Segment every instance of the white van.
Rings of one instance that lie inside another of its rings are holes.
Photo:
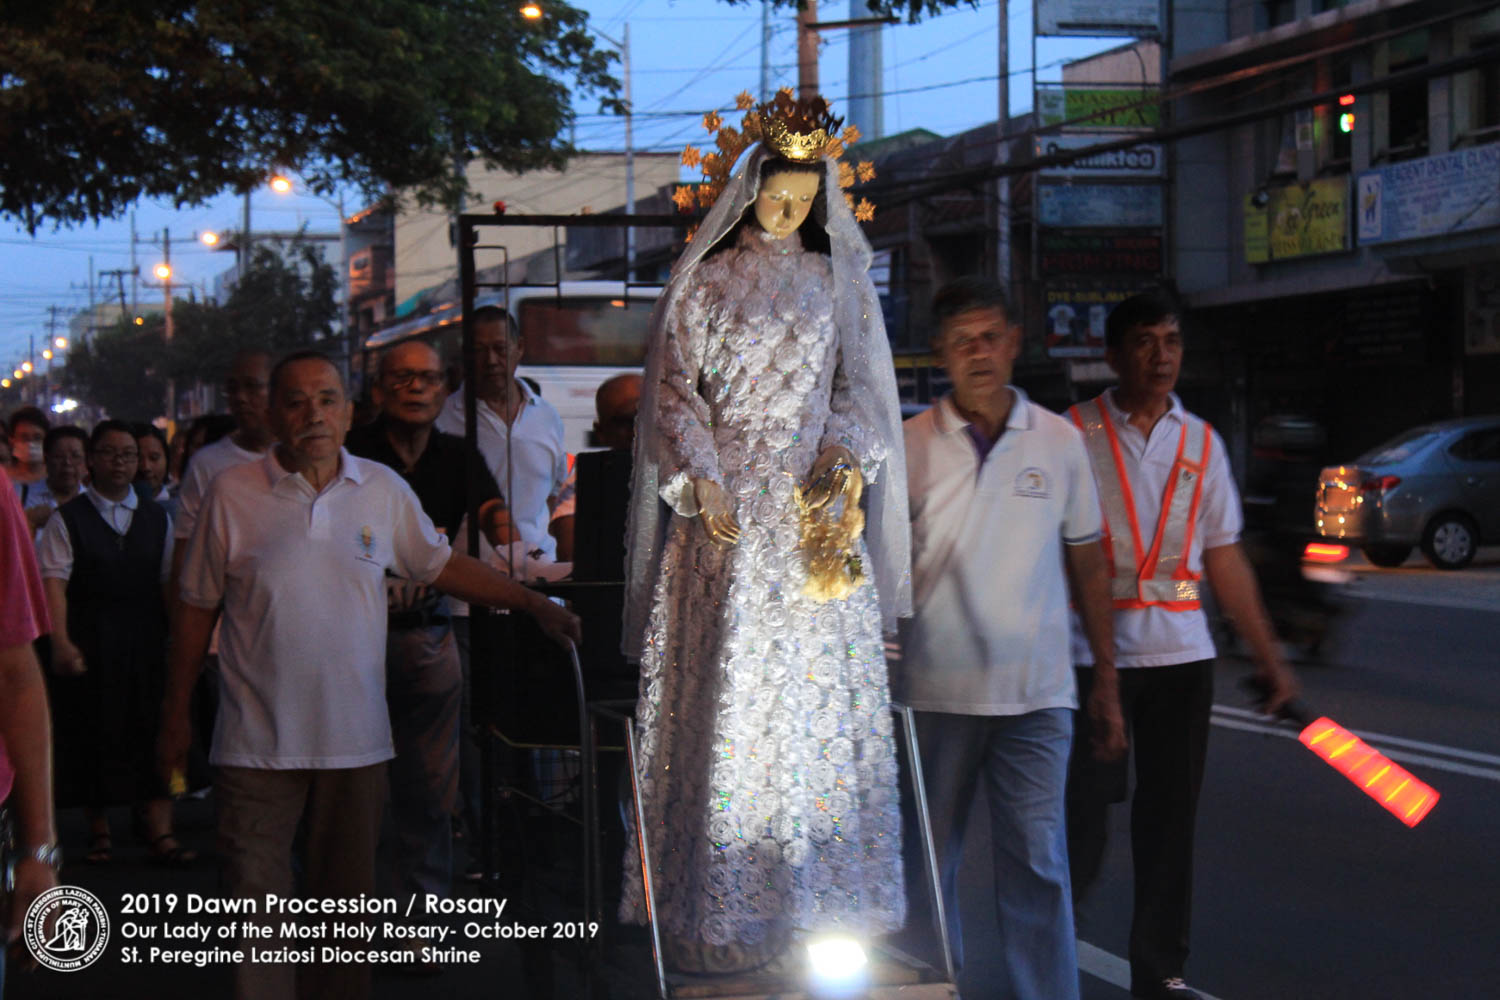
[[[662,290],[658,287],[624,287],[620,281],[564,281],[555,286],[511,287],[509,296],[485,295],[476,299],[476,306],[506,305],[524,340],[524,351],[517,375],[532,381],[563,418],[566,451],[573,454],[592,447],[591,433],[595,418],[595,393],[600,384],[617,374],[642,371],[649,334],[650,315]],[[380,354],[398,344],[419,338],[435,347],[450,370],[462,371],[460,309],[456,305],[382,330],[367,338],[365,372],[372,378]]]

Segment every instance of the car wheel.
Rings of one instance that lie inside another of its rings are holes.
[[[1465,515],[1457,512],[1448,512],[1437,515],[1429,524],[1424,534],[1422,548],[1425,555],[1434,566],[1448,570],[1461,568],[1472,560],[1477,550],[1478,538],[1477,528],[1473,521]]]
[[[1392,568],[1401,566],[1410,554],[1412,546],[1406,545],[1370,545],[1362,547],[1361,551],[1370,563],[1379,567]]]

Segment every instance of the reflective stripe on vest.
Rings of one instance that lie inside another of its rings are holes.
[[[1067,413],[1082,433],[1094,473],[1105,518],[1105,535],[1111,566],[1111,594],[1115,608],[1163,607],[1177,612],[1197,609],[1200,605],[1200,575],[1189,571],[1188,559],[1212,443],[1209,424],[1189,414],[1184,421],[1172,469],[1163,494],[1160,517],[1148,549],[1144,546],[1135,503],[1115,428],[1102,402],[1097,399],[1073,406]]]

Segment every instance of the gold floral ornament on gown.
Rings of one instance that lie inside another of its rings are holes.
[[[762,140],[782,158],[795,162],[815,162],[826,156],[837,160],[863,136],[853,124],[839,128],[843,120],[832,115],[828,102],[820,97],[795,99],[791,88],[782,88],[772,100],[757,107],[748,91],[738,94],[735,101],[736,110],[746,111],[737,130],[715,110],[703,116],[702,126],[713,138],[714,151],[706,152],[689,143],[681,153],[681,165],[703,171],[703,181],[695,187],[678,186],[672,197],[680,212],[691,212],[695,204],[703,211],[708,211],[725,188],[735,163],[750,145]],[[875,178],[875,167],[869,160],[855,163],[841,162],[838,183],[855,218],[862,223],[872,220],[876,206],[864,197],[857,200],[846,189]]]

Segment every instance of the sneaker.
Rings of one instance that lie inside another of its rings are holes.
[[[1152,1000],[1202,1000],[1202,995],[1187,985],[1181,977],[1168,977],[1142,991],[1133,989],[1132,996]]]

